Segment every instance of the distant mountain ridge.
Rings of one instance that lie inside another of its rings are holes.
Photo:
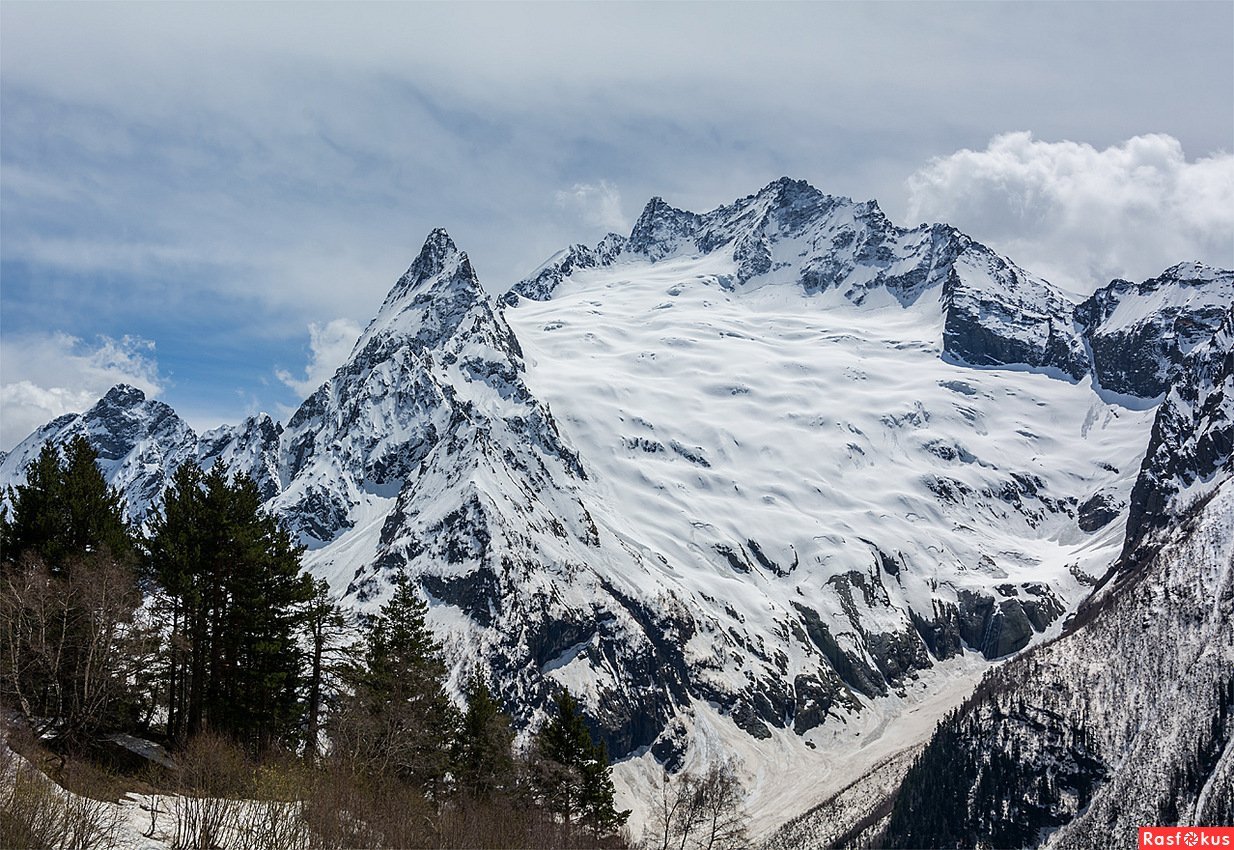
[[[492,673],[504,704],[525,724],[556,687],[579,693],[590,721],[633,774],[651,759],[679,767],[721,747],[777,747],[803,766],[840,762],[980,666],[1055,635],[1135,533],[1166,525],[1195,487],[1229,465],[1229,391],[1200,364],[1232,353],[1228,306],[1234,273],[1185,262],[1140,285],[1116,280],[1078,305],[1053,286],[945,224],[896,228],[872,202],[855,203],[786,178],[708,214],[689,213],[653,198],[629,234],[564,250],[497,301],[483,290],[467,257],[442,229],[433,231],[340,368],[281,425],[264,414],[198,436],[166,405],[130,387],[115,387],[90,411],[49,422],[0,461],[0,484],[16,483],[42,444],[87,435],[134,522],[147,520],[174,468],[191,459],[252,475],[273,510],[308,544],[307,566],[358,605],[382,600],[394,573],[412,574],[430,601],[432,624],[448,647],[455,678],[473,663]],[[1179,424],[1205,410],[1205,437]]]

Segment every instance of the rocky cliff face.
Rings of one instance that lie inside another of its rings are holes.
[[[1124,280],[1114,280],[1077,306],[1076,315],[1091,351],[1094,374],[1104,389],[1149,400],[1162,395],[1180,371],[1185,357],[1197,346],[1208,341],[1222,321],[1234,299],[1234,273],[1192,262],[1177,264],[1160,275],[1137,284]]]
[[[203,469],[208,469],[218,462],[222,462],[231,470],[245,473],[254,479],[263,498],[269,501],[282,490],[279,463],[279,448],[283,427],[267,414],[262,413],[246,419],[237,426],[224,425],[206,432],[198,438],[196,460]]]
[[[1130,501],[1126,540],[1121,567],[1130,570],[1148,553],[1145,545],[1155,530],[1171,525],[1175,518],[1234,471],[1234,308],[1228,302],[1214,334],[1205,342],[1195,347],[1180,363],[1174,381],[1157,411],[1150,440]]]

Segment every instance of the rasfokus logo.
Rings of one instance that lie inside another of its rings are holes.
[[[1158,827],[1140,827],[1138,847],[1143,848],[1234,848],[1234,827]]]

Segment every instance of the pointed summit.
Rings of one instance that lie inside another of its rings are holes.
[[[439,274],[443,271],[447,263],[460,253],[456,245],[444,228],[435,228],[428,236],[419,254],[408,270],[406,276],[415,276],[423,278]]]
[[[438,227],[430,233],[417,257],[388,293],[380,309],[357,343],[353,353],[361,351],[377,332],[384,330],[414,334],[426,331],[426,344],[439,337],[443,326],[455,327],[460,317],[476,303],[484,301],[486,297],[466,254],[459,249],[444,229]],[[438,330],[427,331],[430,326]]]
[[[633,229],[625,247],[632,252],[643,254],[653,260],[661,259],[671,253],[680,241],[692,235],[699,222],[698,214],[677,209],[667,204],[662,197],[656,196],[648,202]]]
[[[119,407],[130,407],[140,404],[146,400],[146,396],[142,390],[124,383],[120,383],[112,387],[99,402]]]
[[[479,285],[467,255],[459,249],[444,228],[437,228],[431,231],[418,255],[392,290],[387,300],[387,305],[392,298],[419,288],[424,284],[435,279],[455,279]]]

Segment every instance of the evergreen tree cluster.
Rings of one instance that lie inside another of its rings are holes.
[[[613,833],[624,823],[630,812],[616,812],[613,800],[614,793],[606,746],[603,741],[595,742],[585,724],[576,699],[567,691],[563,691],[556,700],[556,714],[543,728],[538,737],[533,785],[545,807],[562,818],[566,824],[578,824],[597,837]]]
[[[175,473],[160,515],[153,522],[149,545],[149,564],[160,591],[161,607],[170,625],[166,672],[167,733],[179,743],[208,727],[261,751],[277,742],[291,747],[300,731],[302,654],[296,638],[304,608],[314,596],[314,584],[300,568],[301,550],[275,518],[261,510],[261,496],[255,483],[246,476],[229,477],[222,463],[204,473],[194,464],[186,464]]]
[[[1059,725],[1057,717],[1039,718],[1027,710],[1021,699],[1009,699],[993,682],[997,677],[989,677],[968,704],[948,714],[940,723],[932,739],[907,772],[894,803],[884,837],[884,847],[893,848],[986,846],[1016,848],[1035,844],[1041,830],[1059,827],[1070,818],[1060,811],[1059,802],[1066,797],[1069,807],[1084,808],[1107,773],[1104,765],[1094,754],[1094,745],[1085,729]]]
[[[617,811],[606,747],[592,738],[576,700],[564,691],[528,751],[515,752],[512,727],[482,675],[473,672],[462,684],[463,708],[457,709],[447,694],[447,667],[426,620],[428,608],[417,586],[399,578],[386,604],[359,624],[300,565],[302,550],[274,517],[264,511],[255,482],[217,463],[206,472],[190,462],[176,470],[159,511],[142,531],[125,526],[121,501],[106,485],[89,442],[79,437],[61,454],[47,445],[28,471],[27,482],[5,494],[12,511],[0,514],[0,698],[65,751],[81,750],[106,732],[122,731],[161,739],[186,762],[180,782],[198,770],[211,781],[182,791],[189,796],[230,796],[249,786],[257,768],[236,768],[237,775],[219,785],[221,764],[281,763],[292,757],[314,778],[303,789],[302,827],[322,846],[623,846],[620,832],[628,813]],[[210,755],[230,746],[237,756]]]
[[[126,722],[136,711],[132,682],[140,678],[147,666],[153,636],[140,619],[134,541],[123,521],[120,499],[107,488],[97,468],[95,451],[79,436],[68,445],[63,460],[55,449],[46,445],[31,466],[27,482],[7,493],[12,509],[0,511],[0,698],[21,710],[40,734],[77,742],[105,727]]]
[[[45,444],[27,472],[27,481],[9,492],[12,511],[0,516],[0,559],[11,564],[32,556],[43,560],[54,574],[61,575],[68,569],[71,561],[89,553],[102,554],[121,560],[130,558],[134,551],[134,541],[124,521],[120,497],[108,488],[97,467],[97,454],[86,439],[79,434],[68,443],[63,460],[54,446]]]

